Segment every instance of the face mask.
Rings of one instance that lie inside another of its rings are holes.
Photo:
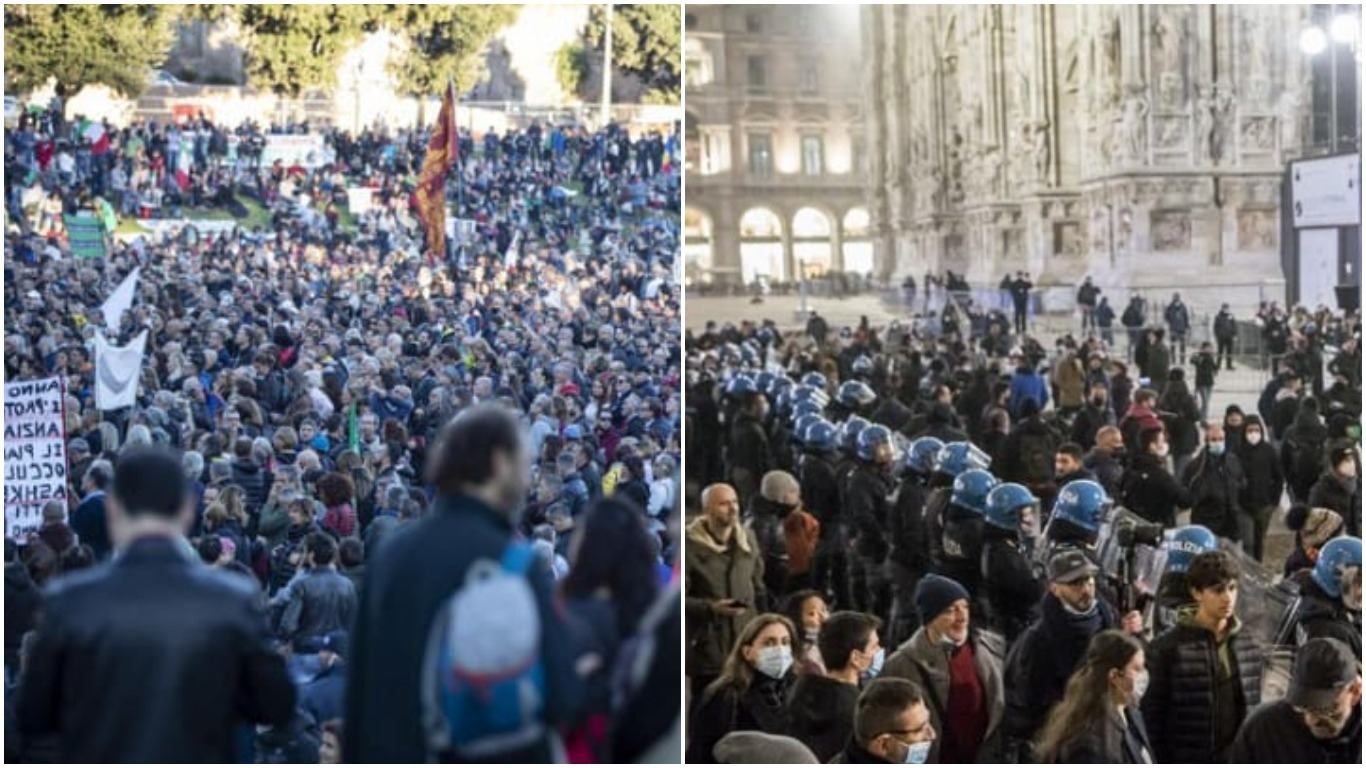
[[[1139,675],[1135,680],[1133,685],[1132,696],[1135,704],[1142,700],[1148,688],[1150,680],[1149,672],[1145,669]]]
[[[1170,446],[1164,443],[1161,448],[1157,451],[1156,455],[1160,458],[1166,459],[1170,452]]]
[[[1221,442],[1212,442],[1207,444],[1208,449],[1211,455],[1216,456],[1220,456],[1224,454],[1225,450],[1225,443]]]
[[[1105,406],[1105,397],[1094,397],[1090,400],[1094,406],[1098,408]]]
[[[1338,474],[1342,477],[1349,480],[1354,479],[1356,475],[1356,466],[1354,462],[1344,462],[1338,465],[1337,470]]]
[[[806,643],[813,646],[817,643],[819,636],[819,630],[804,630],[803,634],[803,638]]]
[[[1262,433],[1258,431],[1254,431],[1252,432],[1247,432],[1245,438],[1249,445],[1256,445],[1260,443],[1262,439]]]
[[[885,660],[885,648],[879,648],[872,660],[867,670],[863,671],[861,675],[864,679],[869,679],[878,677],[882,671]]]
[[[928,741],[924,742],[919,742],[908,745],[906,755],[903,762],[907,764],[923,764],[927,763],[930,752],[933,742]]]
[[[776,679],[782,678],[794,663],[790,646],[771,646],[760,650],[755,666],[758,671],[771,678]]]

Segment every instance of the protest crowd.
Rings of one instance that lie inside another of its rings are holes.
[[[1178,296],[1151,311],[1136,293],[1117,347],[1113,311],[1088,279],[1077,292],[1083,328],[1046,335],[1027,307],[1033,285],[1024,272],[1006,276],[999,287],[1014,306],[988,308],[953,299],[954,275],[944,281],[950,300],[884,326],[835,327],[814,312],[799,331],[769,321],[700,326],[685,339],[687,494],[684,570],[689,762],[980,763],[1359,763],[1361,756],[1361,650],[1360,315],[1356,312],[1263,305],[1256,327],[1279,346],[1261,395],[1216,411],[1210,404],[1233,360],[1228,306],[1213,319],[1218,345],[1190,341],[1191,313]],[[1237,368],[1257,368],[1263,361],[1239,358]]]
[[[61,379],[68,488],[23,521],[12,519],[8,487],[5,552],[6,761],[15,762],[409,762],[467,760],[631,762],[678,754],[681,616],[677,596],[680,413],[679,174],[675,133],[543,124],[474,136],[462,129],[445,189],[454,225],[445,254],[433,253],[411,205],[431,131],[368,129],[358,135],[310,126],[218,127],[202,116],[174,126],[140,122],[121,129],[43,111],[5,132],[5,381]],[[323,136],[324,159],[261,162],[273,135]],[[66,223],[90,213],[106,235],[102,258],[76,257]],[[208,207],[241,217],[244,200],[270,213],[254,226],[178,221]],[[176,220],[154,232],[113,236],[121,218]],[[368,189],[369,210],[348,211],[348,190]]]

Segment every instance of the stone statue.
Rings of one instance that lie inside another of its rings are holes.
[[[1179,19],[1172,18],[1173,14],[1181,11],[1163,6],[1149,6],[1154,15],[1151,31],[1154,39],[1153,56],[1155,71],[1159,73],[1179,72],[1181,68],[1182,26]]]
[[[1148,100],[1139,92],[1134,92],[1124,101],[1119,122],[1118,146],[1120,159],[1134,163],[1140,162],[1145,157],[1146,119],[1149,109]]]
[[[1030,134],[1031,149],[1033,157],[1035,174],[1037,179],[1041,184],[1046,185],[1050,183],[1051,150],[1049,130],[1049,123],[1045,120],[1033,123]]]
[[[1300,133],[1304,117],[1303,110],[1303,104],[1300,91],[1292,85],[1282,93],[1277,105],[1277,117],[1279,124],[1281,152],[1299,151],[1301,142]]]
[[[1197,104],[1196,120],[1197,124],[1197,137],[1203,156],[1212,163],[1216,163],[1221,159],[1226,115],[1231,104],[1231,97],[1217,85],[1203,89]]]

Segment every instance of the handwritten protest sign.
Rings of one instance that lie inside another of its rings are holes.
[[[64,418],[64,388],[60,377],[38,380],[5,383],[4,463],[5,536],[21,540],[42,524],[42,509],[47,502],[55,500],[67,505],[67,467]]]

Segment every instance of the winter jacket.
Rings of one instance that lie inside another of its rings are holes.
[[[1124,472],[1124,467],[1120,460],[1097,448],[1093,448],[1084,456],[1084,466],[1096,477],[1096,481],[1101,485],[1112,498],[1118,496],[1120,485]]]
[[[788,708],[790,734],[811,749],[822,763],[831,761],[846,746],[853,735],[856,707],[860,691],[859,686],[832,679],[823,675],[807,674],[798,676],[789,697]]]
[[[232,463],[232,483],[241,487],[245,493],[244,505],[248,514],[253,520],[258,517],[269,493],[269,489],[264,470],[250,458],[237,458]]]
[[[1288,765],[1311,764],[1360,764],[1362,752],[1361,729],[1361,707],[1359,701],[1340,735],[1332,740],[1319,740],[1307,729],[1301,717],[1287,700],[1281,699],[1261,706],[1252,711],[1240,729],[1229,753],[1229,762],[1236,764],[1271,764]]]
[[[1179,610],[1177,625],[1155,639],[1148,650],[1147,663],[1150,674],[1150,686],[1141,703],[1158,763],[1192,763],[1225,762],[1237,728],[1248,712],[1261,702],[1262,651],[1248,633],[1243,632],[1236,616],[1230,619],[1231,625],[1222,643],[1216,643],[1213,633],[1194,623],[1194,605]],[[1217,693],[1219,676],[1231,676],[1231,700],[1222,700]],[[1215,743],[1220,723],[1233,726],[1226,742]],[[1215,710],[1219,707],[1230,707],[1222,715]]]
[[[1193,499],[1187,488],[1176,481],[1157,457],[1149,452],[1134,455],[1121,483],[1120,499],[1127,508],[1150,522],[1159,523],[1166,527],[1175,527],[1175,517],[1177,509],[1186,509],[1192,507]]]
[[[321,520],[322,527],[339,538],[346,538],[355,534],[357,526],[356,516],[349,503],[343,503],[336,506],[327,508]]]
[[[798,464],[798,472],[804,505],[817,519],[822,525],[822,536],[832,535],[835,531],[835,522],[843,516],[840,509],[838,486],[835,473],[835,466],[830,457],[812,454],[806,454],[801,457]]]
[[[773,595],[785,594],[789,560],[784,529],[785,520],[791,510],[787,507],[757,495],[751,505],[751,512],[744,521],[754,535],[763,559],[764,582],[767,593]]]
[[[1006,438],[1003,461],[999,467],[993,465],[994,474],[1004,481],[1022,483],[1038,494],[1053,481],[1054,458],[1058,445],[1057,437],[1040,417],[1032,417],[1019,422]]]
[[[821,535],[821,526],[814,516],[802,509],[798,509],[789,514],[783,521],[783,527],[788,558],[788,569],[789,579],[807,574],[812,566],[816,549]]]
[[[748,689],[741,691],[732,685],[708,690],[688,719],[689,730],[685,760],[691,764],[704,764],[716,762],[714,751],[716,743],[726,734],[736,731],[759,731],[775,735],[789,734],[789,713],[786,702],[796,676],[790,672],[783,679],[775,680],[755,671],[753,680]]]
[[[1190,325],[1189,311],[1183,303],[1175,302],[1165,307],[1164,316],[1173,336],[1184,335],[1188,332]]]
[[[1088,402],[1074,418],[1071,434],[1071,440],[1079,445],[1085,450],[1089,450],[1095,445],[1097,432],[1103,427],[1116,425],[1115,413],[1106,406],[1098,407]]]
[[[1346,522],[1348,535],[1360,536],[1362,511],[1360,478],[1356,477],[1344,482],[1329,467],[1311,488],[1308,498],[1308,503],[1311,508],[1320,507],[1331,509],[1339,514]]]
[[[40,592],[22,562],[16,561],[5,565],[4,627],[5,639],[5,667],[9,670],[18,671],[19,652],[24,634],[33,629],[42,600]]]
[[[317,637],[339,630],[350,630],[356,613],[357,597],[353,583],[331,566],[311,568],[292,580],[289,586],[289,601],[284,610],[281,622],[280,635],[292,642]]]
[[[1026,399],[1033,399],[1041,411],[1049,401],[1049,388],[1041,375],[1035,370],[1026,366],[1021,366],[1010,378],[1009,389],[1008,410],[1013,419],[1020,419],[1023,404]]]
[[[741,414],[732,426],[728,448],[728,475],[743,505],[749,504],[758,494],[762,478],[772,465],[767,436],[759,422],[748,414]]]
[[[1141,373],[1151,380],[1154,386],[1160,386],[1162,382],[1167,381],[1171,365],[1169,352],[1166,344],[1151,344],[1147,346],[1145,358],[1140,366]]]
[[[1057,386],[1058,408],[1078,408],[1082,406],[1085,395],[1085,371],[1081,361],[1073,354],[1068,354],[1059,358],[1055,364],[1052,374],[1052,384]]]
[[[1239,516],[1242,511],[1240,500],[1247,483],[1241,464],[1235,454],[1227,453],[1217,457],[1209,454],[1206,447],[1184,468],[1182,482],[1191,494],[1192,508],[1191,524],[1206,526],[1217,535],[1236,541],[1241,540]]]
[[[1214,334],[1217,339],[1231,341],[1237,337],[1238,330],[1236,320],[1230,312],[1221,310],[1215,317],[1213,327]]]
[[[1278,433],[1282,439],[1281,450],[1282,469],[1293,494],[1298,498],[1306,498],[1311,489],[1325,469],[1324,448],[1328,441],[1327,429],[1317,414],[1306,410],[1296,416],[1293,425]]]
[[[717,542],[705,525],[705,518],[699,518],[686,527],[685,564],[686,617],[688,632],[687,672],[689,676],[714,676],[720,673],[725,660],[744,626],[763,606],[761,602],[765,597],[763,560],[757,539],[751,529],[738,525],[730,541],[723,545]],[[712,603],[724,599],[736,599],[750,608],[737,616],[724,616],[713,611]]]
[[[1038,616],[1045,586],[1042,574],[1037,574],[1016,533],[985,525],[982,559],[982,578],[978,592],[978,610],[979,622],[1004,637],[1008,645],[1012,644]]]
[[[1151,408],[1133,403],[1129,408],[1118,425],[1121,431],[1123,441],[1130,454],[1137,454],[1141,448],[1139,442],[1142,431],[1152,428],[1159,428],[1163,426],[1162,422]]]
[[[1350,612],[1344,606],[1341,600],[1327,595],[1313,579],[1304,579],[1300,594],[1301,598],[1295,618],[1296,626],[1296,644],[1302,645],[1309,640],[1320,637],[1334,638],[1342,641],[1354,650],[1359,659],[1361,655],[1362,633],[1360,612]]]
[[[1153,762],[1152,751],[1141,711],[1135,707],[1126,707],[1123,717],[1111,707],[1106,708],[1103,722],[1093,723],[1081,729],[1061,744],[1056,762],[1062,764],[1145,764]]]
[[[1171,451],[1174,456],[1187,456],[1193,453],[1200,444],[1197,426],[1200,420],[1200,412],[1195,400],[1182,385],[1179,389],[1165,393],[1159,401],[1158,408],[1163,413],[1162,420],[1168,431]]]
[[[1005,663],[1006,707],[1005,728],[1008,738],[1016,743],[1032,740],[1044,722],[1050,708],[1061,700],[1067,683],[1093,637],[1100,632],[1118,626],[1118,617],[1110,604],[1097,596],[1095,611],[1082,617],[1067,611],[1057,597],[1049,594],[1042,599],[1041,615],[1012,646]]]
[[[926,628],[922,627],[886,659],[881,677],[905,679],[917,683],[927,696],[933,729],[942,736],[949,694],[950,678],[948,653],[943,646],[931,642]],[[1002,724],[1004,709],[1004,692],[1002,678],[1002,666],[1005,649],[1003,637],[988,631],[974,630],[969,640],[972,644],[975,665],[988,712],[987,728],[975,762],[999,762],[1001,758]],[[936,739],[927,762],[938,763],[942,740]]]
[[[1284,490],[1284,478],[1279,458],[1275,449],[1265,439],[1255,446],[1244,441],[1237,453],[1247,481],[1241,498],[1243,509],[1248,512],[1254,512],[1265,507],[1279,504]]]

